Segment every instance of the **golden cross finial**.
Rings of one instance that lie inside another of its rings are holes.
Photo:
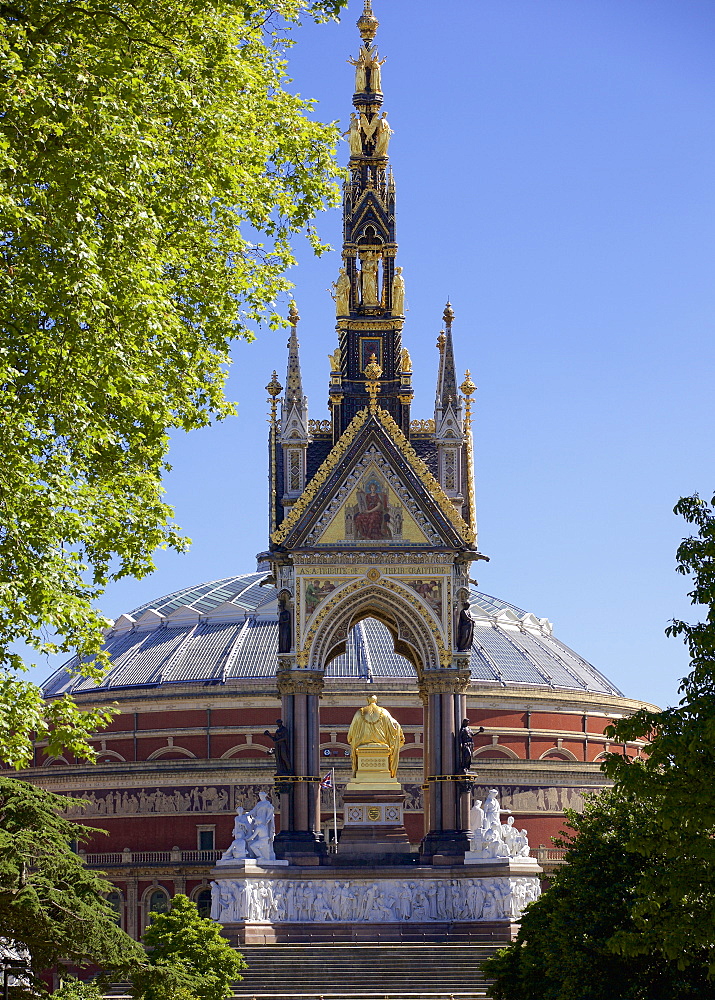
[[[470,372],[468,369],[465,373],[465,377],[464,381],[460,386],[460,390],[465,396],[469,397],[476,391],[477,387],[471,377]]]
[[[381,388],[379,382],[383,372],[381,367],[377,362],[375,353],[374,352],[364,370],[364,373],[367,379],[365,388],[370,398],[369,408],[371,413],[375,413],[377,409],[377,396]]]
[[[283,390],[283,387],[277,379],[277,373],[274,369],[271,380],[265,388],[271,398],[268,400],[271,405],[271,421],[274,425],[276,422],[276,418],[277,398]]]
[[[467,424],[469,424],[471,417],[471,397],[477,388],[471,377],[469,369],[468,371],[467,369],[463,383],[462,383],[459,388],[466,398],[466,408],[465,419]]]

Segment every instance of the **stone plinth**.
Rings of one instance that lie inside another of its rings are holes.
[[[410,855],[411,847],[404,825],[404,795],[398,782],[396,790],[350,790],[350,784],[344,794],[344,823],[338,846],[338,857],[371,859],[389,862],[389,855]]]
[[[467,869],[460,867],[437,869],[427,866],[383,867],[364,873],[349,867],[330,869],[288,869],[231,875],[221,869],[214,869],[212,917],[224,926],[229,937],[238,943],[307,941],[452,940],[512,941],[523,908],[540,894],[539,866],[528,873],[505,862],[497,865]]]
[[[232,873],[237,872],[261,872],[276,868],[288,866],[288,861],[279,859],[267,860],[249,858],[241,859],[230,859],[221,859],[216,862],[216,868]]]
[[[390,753],[388,747],[377,744],[366,744],[358,747],[356,751],[357,761],[357,767],[355,775],[348,784],[346,789],[348,792],[368,790],[373,791],[395,791],[399,793],[403,790],[399,781],[391,776],[389,768],[389,759]]]

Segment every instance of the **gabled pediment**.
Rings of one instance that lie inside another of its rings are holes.
[[[358,413],[304,491],[281,526],[273,534],[272,541],[288,548],[339,548],[442,547],[459,548],[473,544],[475,534],[457,512],[437,481],[416,454],[396,423],[386,411],[378,409],[373,415],[366,409]]]

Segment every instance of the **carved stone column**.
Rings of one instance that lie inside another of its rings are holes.
[[[469,673],[460,663],[455,667],[425,671],[420,679],[420,694],[426,707],[425,730],[426,735],[425,766],[426,833],[421,846],[421,856],[426,863],[438,858],[437,863],[457,863],[469,848],[468,830],[469,810],[467,783],[459,773],[457,739],[458,730],[466,708],[466,693],[469,683]]]
[[[273,842],[277,857],[299,865],[318,865],[327,850],[320,828],[320,813],[319,704],[324,680],[322,672],[298,668],[288,660],[280,660],[277,677],[278,689],[282,699],[282,719],[289,732],[292,774],[278,777],[276,782],[281,788],[281,830]]]
[[[140,917],[138,910],[138,878],[132,877],[126,881],[126,920],[125,929],[130,936],[138,941],[140,934],[139,928],[141,924]]]

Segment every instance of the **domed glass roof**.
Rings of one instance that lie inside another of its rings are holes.
[[[116,621],[105,642],[112,664],[99,685],[72,672],[78,661],[70,661],[49,678],[44,687],[45,696],[177,684],[220,684],[244,678],[273,676],[278,649],[277,592],[263,572],[230,577],[186,588],[141,606]],[[470,596],[471,611],[476,624],[470,664],[473,684],[533,687],[622,695],[598,670],[554,637],[550,623],[496,598],[472,589]],[[394,652],[392,637],[385,626],[371,618],[354,626],[349,635],[345,652],[326,667],[326,679],[361,678],[368,682],[381,677],[416,678],[410,662]]]

